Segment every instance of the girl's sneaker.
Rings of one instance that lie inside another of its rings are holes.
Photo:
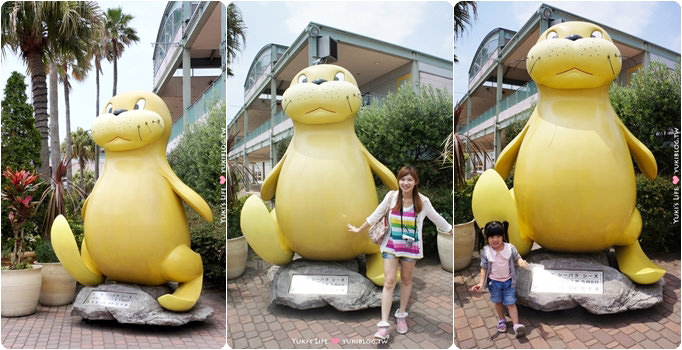
[[[383,340],[387,340],[390,336],[390,325],[387,321],[382,321],[377,324],[378,328],[377,332],[374,335],[374,337]]]
[[[506,332],[507,329],[506,324],[506,319],[503,318],[498,320],[497,328],[498,332]]]
[[[406,318],[409,314],[406,312],[399,312],[399,308],[398,310],[396,310],[395,316],[397,320],[397,332],[401,334],[403,334],[407,333],[408,329],[407,323],[406,322]]]
[[[513,326],[513,328],[515,335],[517,338],[525,336],[525,326],[522,324],[518,323]]]

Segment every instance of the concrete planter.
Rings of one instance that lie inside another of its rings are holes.
[[[248,252],[248,244],[244,236],[227,240],[227,279],[233,279],[239,277],[244,273],[246,265]]]
[[[39,299],[42,280],[41,275],[42,265],[32,265],[32,269],[20,270],[1,270],[2,283],[1,290],[1,299],[0,312],[3,317],[11,317],[24,316],[32,314],[36,311]]]
[[[76,281],[70,276],[61,263],[40,263],[43,265],[42,272],[42,282],[39,303],[46,306],[57,306],[69,304],[73,301],[75,297]]]
[[[475,243],[475,231],[474,220],[466,223],[455,225],[453,230],[455,234],[451,235],[439,232],[437,239],[438,252],[443,269],[450,272],[461,270],[469,266],[471,261]]]

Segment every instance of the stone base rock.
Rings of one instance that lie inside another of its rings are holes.
[[[191,309],[185,312],[174,312],[162,308],[156,299],[161,295],[172,293],[174,289],[167,285],[161,286],[146,286],[124,283],[114,283],[108,281],[97,286],[86,286],[81,289],[74,302],[71,312],[71,316],[79,316],[85,319],[94,320],[115,320],[120,323],[147,325],[176,326],[183,325],[192,321],[204,321],[214,315],[214,310],[200,301]]]
[[[330,305],[336,309],[342,311],[359,310],[381,306],[381,298],[382,288],[377,286],[359,272],[359,265],[357,260],[338,262],[311,261],[303,259],[298,259],[285,266],[273,269],[268,274],[274,274],[270,287],[270,302],[291,307],[297,309],[309,309]],[[333,294],[290,294],[291,280],[294,275],[348,276],[347,294],[343,295]],[[399,301],[399,287],[396,287],[393,299]]]
[[[631,310],[650,308],[663,301],[662,292],[663,279],[654,284],[648,285],[635,284],[624,274],[608,265],[608,258],[605,253],[585,254],[570,254],[554,253],[541,250],[529,253],[524,259],[533,264],[527,268],[516,268],[517,278],[517,303],[541,311],[550,311],[570,309],[579,306],[594,314],[611,314]],[[543,267],[537,265],[543,265],[545,270],[564,270],[603,271],[603,294],[549,293],[530,292],[533,278],[532,269]]]

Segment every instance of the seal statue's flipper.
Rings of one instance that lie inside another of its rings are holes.
[[[494,168],[503,179],[508,177],[515,163],[521,145],[524,138],[535,115],[535,111],[526,123],[522,130],[501,152],[495,164]]]
[[[162,175],[166,180],[176,194],[180,197],[198,213],[202,217],[209,222],[213,222],[213,216],[209,206],[202,197],[180,180],[169,167]]]
[[[359,145],[362,147],[362,152],[367,160],[370,168],[390,190],[398,190],[398,183],[396,178],[394,174],[384,165],[380,162],[373,156],[369,152],[363,145]]]
[[[479,178],[475,185],[472,195],[472,212],[477,222],[482,228],[488,221],[507,221],[509,225],[508,231],[510,243],[514,244],[520,254],[524,255],[529,252],[533,242],[526,234],[520,230],[516,204],[502,177],[494,169],[487,169]]]
[[[633,244],[626,246],[616,246],[615,249],[620,271],[627,276],[634,282],[642,284],[651,284],[656,282],[661,279],[666,272],[665,269],[654,263],[648,258],[642,250],[637,240]]]
[[[284,240],[283,236],[277,226],[276,212],[274,209],[271,214],[261,199],[257,195],[252,195],[245,202],[242,209],[240,219],[240,225],[243,233],[249,244],[259,256],[271,264],[282,265],[289,263],[293,257],[293,251]]]
[[[657,163],[651,151],[631,133],[619,118],[616,118],[618,124],[623,132],[629,150],[643,174],[650,179],[656,178],[657,174]]]
[[[161,273],[166,280],[180,282],[179,287],[171,294],[167,294],[163,295],[157,299],[161,306],[172,311],[186,311],[192,308],[196,303],[201,293],[203,278],[203,265],[201,256],[193,251],[187,245],[179,245],[166,257],[161,266]]]
[[[651,284],[656,282],[666,274],[665,269],[654,263],[650,260],[642,250],[639,244],[638,239],[642,226],[642,220],[639,211],[635,208],[634,212],[623,236],[628,241],[625,241],[615,247],[616,255],[620,271],[627,276],[634,282],[642,284]]]
[[[280,160],[271,171],[265,179],[261,187],[260,191],[262,200],[271,200],[275,195],[277,184],[282,167],[285,160],[288,152],[285,153]],[[289,146],[291,148],[291,141]],[[293,143],[293,137],[292,140]]]
[[[98,285],[104,281],[104,277],[94,268],[94,264],[86,252],[84,257],[87,263],[80,256],[75,239],[67,221],[61,214],[54,221],[51,230],[51,241],[53,249],[59,260],[72,277],[84,285]],[[85,251],[86,244],[85,239],[82,244]]]
[[[380,252],[373,254],[366,254],[366,274],[367,278],[371,280],[375,284],[379,286],[384,286],[384,265],[383,258]],[[398,279],[399,281],[399,274]]]

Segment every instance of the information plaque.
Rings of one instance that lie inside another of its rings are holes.
[[[134,293],[99,291],[93,290],[88,295],[82,305],[99,305],[107,307],[129,308],[135,295]]]
[[[535,267],[532,271],[533,279],[532,277],[531,292],[542,293],[558,293],[581,294],[603,294],[603,271],[567,270],[547,270]]]
[[[290,294],[322,294],[345,295],[348,293],[348,276],[328,275],[292,275],[289,291]]]

